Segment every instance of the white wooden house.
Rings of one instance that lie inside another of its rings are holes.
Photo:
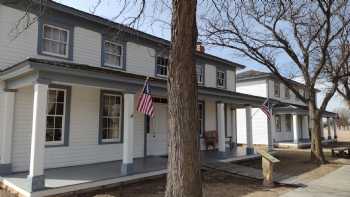
[[[303,147],[309,144],[310,139],[309,128],[309,124],[307,105],[297,98],[293,92],[288,88],[276,77],[270,73],[253,70],[249,70],[237,73],[237,84],[236,88],[238,93],[239,92],[264,97],[274,100],[280,101],[280,103],[273,105],[273,116],[269,122],[267,118],[263,112],[257,108],[253,109],[252,125],[253,129],[253,144],[259,144],[266,145],[269,143],[268,130],[271,129],[271,138],[270,138],[275,146],[292,146]],[[237,141],[243,144],[246,142],[245,123],[245,117],[244,110],[238,108],[237,113],[237,130],[238,134]],[[336,128],[335,123],[336,113],[327,112],[323,114],[323,118],[327,119],[328,124],[327,133],[326,131],[327,136],[322,136],[327,140],[336,139]],[[304,85],[295,81],[290,81],[294,83],[301,93],[307,95],[308,93],[304,91]]]
[[[49,0],[45,2],[44,10],[40,8],[39,1],[33,0],[29,12],[29,20],[34,22],[22,33],[23,23],[21,19],[25,12],[26,1],[19,1],[0,1],[0,153],[0,165],[1,183],[25,196],[45,196],[96,187],[166,173],[167,137],[168,133],[167,116],[167,99],[166,83],[168,59],[169,41],[147,34]],[[217,151],[203,151],[202,160],[218,159],[222,160],[248,157],[247,153],[254,154],[252,143],[252,108],[256,108],[264,102],[264,95],[254,96],[236,92],[236,71],[245,66],[206,53],[201,50],[196,52],[200,123],[198,134],[201,140],[201,150],[205,149],[205,132],[210,131],[217,131]],[[155,118],[149,119],[135,110],[139,94],[146,77],[150,77],[151,89],[155,104]],[[236,113],[237,108],[242,108],[239,113],[245,113],[246,127],[238,126],[246,132],[247,149],[227,149],[227,142],[237,144]]]

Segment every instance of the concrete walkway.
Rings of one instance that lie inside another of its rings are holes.
[[[281,196],[283,197],[338,197],[350,197],[350,166],[348,165],[340,168],[316,180],[309,182],[306,187],[296,189]]]

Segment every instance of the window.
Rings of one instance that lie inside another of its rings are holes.
[[[276,97],[280,97],[280,83],[276,81],[274,81],[274,96]]]
[[[48,92],[47,113],[46,134],[46,143],[49,145],[56,145],[63,144],[64,142],[64,132],[66,108],[66,100],[67,90],[63,89],[50,88]]]
[[[156,59],[156,75],[160,76],[164,76],[163,77],[168,75],[168,58],[166,58],[158,56]]]
[[[289,99],[290,97],[290,91],[286,85],[285,87],[285,98]]]
[[[104,41],[104,47],[103,51],[104,61],[104,66],[106,66],[118,68],[122,68],[122,62],[123,50],[123,46],[119,44],[112,42],[108,41]]]
[[[204,67],[201,65],[196,65],[196,69],[197,81],[198,84],[203,84],[204,82]]]
[[[276,130],[277,132],[281,132],[281,116],[277,115],[275,117],[275,124]]]
[[[292,130],[292,116],[289,114],[287,114],[286,117],[286,127],[288,132],[291,132]]]
[[[203,136],[204,130],[204,103],[202,102],[198,102],[198,110],[199,116],[198,114],[199,124],[199,132],[200,136]]]
[[[104,92],[102,92],[101,101],[102,99],[101,108],[101,112],[102,114],[100,118],[101,118],[101,139],[102,143],[117,142],[121,142],[121,130],[122,108],[122,95],[114,93]]]
[[[67,58],[68,56],[69,36],[69,32],[68,30],[49,25],[43,25],[43,44],[42,53]]]
[[[224,88],[225,86],[225,72],[223,71],[217,71],[216,73],[217,83],[217,87]]]

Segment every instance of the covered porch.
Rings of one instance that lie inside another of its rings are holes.
[[[153,132],[147,131],[146,120],[143,114],[135,112],[139,93],[146,77],[120,71],[56,61],[36,59],[29,59],[8,69],[0,77],[3,82],[2,87],[5,91],[4,95],[7,108],[3,112],[8,119],[3,126],[7,132],[2,136],[0,168],[0,174],[4,178],[2,182],[6,185],[29,196],[39,195],[47,190],[56,191],[73,191],[102,185],[106,185],[166,173],[166,159],[160,156],[167,154],[167,143],[166,126],[160,124],[153,127]],[[199,100],[205,101],[204,106],[211,102],[207,116],[204,122],[208,127],[203,127],[203,132],[212,129],[216,130],[218,134],[216,147],[218,151],[203,152],[202,157],[206,160],[212,160],[227,161],[255,156],[252,141],[251,112],[251,107],[261,105],[265,98],[236,93],[231,91],[205,87],[198,87]],[[237,147],[233,149],[227,149],[229,139],[234,142],[234,129],[235,117],[234,112],[237,107],[245,108],[247,116],[247,148]],[[113,101],[111,118],[118,119],[118,132],[112,135],[112,139],[107,139],[110,133],[102,131],[111,129],[100,126],[105,124],[102,115],[105,108],[111,107]],[[158,107],[166,112],[162,107],[162,98],[166,98],[166,79],[151,78],[152,95],[160,99]],[[53,115],[60,120],[60,124],[54,124],[48,117],[53,111]],[[62,131],[60,135],[48,134],[51,130]],[[160,146],[152,147],[147,146],[156,143]],[[165,131],[163,136],[158,133]],[[160,120],[162,124],[168,121]],[[74,173],[80,171],[81,175]],[[164,129],[156,129],[160,126]],[[98,173],[104,170],[108,172]]]
[[[305,148],[309,148],[311,143],[310,138],[310,133],[309,118],[308,111],[306,106],[302,106],[289,104],[280,104],[275,106],[273,110],[274,131],[274,146],[279,147]],[[326,112],[322,115],[321,124],[322,125],[321,136],[323,141],[322,143],[326,144],[331,142],[337,139],[336,117],[336,113]],[[322,126],[325,121],[326,123],[326,129]]]
[[[9,189],[20,193],[21,195],[35,197],[60,194],[94,189],[98,189],[104,187],[109,187],[124,183],[150,178],[167,174],[167,156],[149,156],[149,157],[133,159],[133,169],[126,173],[122,171],[123,160],[105,162],[76,166],[47,169],[44,171],[45,177],[44,188],[34,192],[30,190],[31,181],[27,178],[28,172],[13,173],[2,177],[2,182]],[[231,162],[256,158],[260,157],[259,155],[247,153],[245,148],[241,147],[237,147],[237,148],[223,152],[215,150],[207,151],[201,151],[201,160],[203,164],[219,162]]]

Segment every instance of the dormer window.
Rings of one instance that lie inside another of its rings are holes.
[[[168,74],[168,65],[169,61],[168,58],[163,57],[159,56],[157,56],[156,61],[156,74],[157,76],[166,77]]]
[[[123,52],[123,46],[120,44],[114,42],[108,41],[104,41],[104,50],[103,48],[104,61],[103,65],[106,66],[116,68],[122,68],[123,66],[122,62]]]
[[[226,72],[218,70],[216,73],[217,85],[217,87],[221,88],[225,88],[225,82],[226,78],[225,73]]]
[[[44,26],[43,24],[43,40],[42,51],[40,51],[44,54],[61,57],[68,58],[69,42],[69,30],[50,25],[45,24]]]
[[[274,96],[276,97],[280,97],[280,83],[278,81],[274,81]]]
[[[199,84],[203,84],[204,82],[204,66],[200,65],[196,65],[196,69],[197,83]]]

